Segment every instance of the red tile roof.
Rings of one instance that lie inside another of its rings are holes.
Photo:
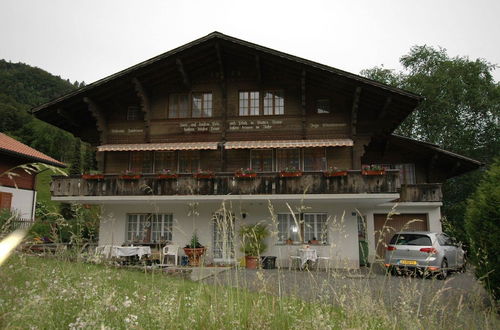
[[[0,154],[9,154],[28,159],[31,162],[38,162],[59,167],[67,167],[64,163],[58,161],[14,139],[8,136],[3,133],[0,133]]]

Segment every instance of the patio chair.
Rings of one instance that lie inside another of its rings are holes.
[[[177,266],[178,264],[178,255],[179,245],[178,245],[170,244],[172,245],[167,245],[163,247],[162,254],[162,263],[158,266],[166,266],[169,264],[164,263],[166,258],[169,256],[174,256],[174,265]]]
[[[330,257],[324,256],[318,256],[317,258],[316,265],[316,269],[319,270],[320,263],[322,260],[325,264],[325,271],[328,267],[329,263],[331,259]]]

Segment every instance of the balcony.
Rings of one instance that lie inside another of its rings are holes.
[[[304,172],[301,177],[283,178],[277,173],[259,173],[256,178],[235,178],[232,173],[217,173],[212,179],[198,179],[189,174],[184,174],[172,179],[160,179],[155,175],[144,175],[136,179],[123,179],[118,175],[105,175],[101,180],[89,180],[83,179],[79,176],[54,176],[51,186],[52,197],[89,196],[135,196],[154,195],[158,196],[197,195],[267,195],[290,194],[351,194],[374,193],[398,193],[401,187],[399,178],[398,170],[387,170],[385,174],[376,176],[362,175],[360,170],[351,170],[346,176],[332,177],[326,177],[320,172]]]
[[[400,197],[399,202],[441,202],[443,197],[440,183],[423,183],[421,184],[405,184],[401,185]]]

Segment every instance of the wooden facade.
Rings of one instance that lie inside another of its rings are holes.
[[[368,79],[215,32],[209,35],[82,88],[33,110],[36,116],[71,132],[104,151],[98,152],[98,168],[110,177],[104,184],[120,195],[120,185],[111,183],[112,176],[128,170],[148,176],[167,169],[185,176],[202,170],[218,173],[220,193],[236,193],[221,187],[232,186],[225,181],[226,174],[249,168],[258,173],[260,183],[273,181],[271,191],[280,194],[275,176],[281,171],[292,168],[298,171],[314,172],[326,182],[321,173],[332,168],[359,171],[363,165],[379,164],[387,170],[399,170],[398,183],[381,192],[400,191],[402,184],[413,185],[444,182],[450,172],[438,165],[444,160],[437,150],[427,154],[406,152],[408,143],[399,141],[388,149],[386,142],[392,138],[391,133],[418,104],[420,96],[372,81]],[[303,148],[281,147],[268,147],[231,149],[226,147],[228,142],[241,141],[298,141],[329,141],[332,145],[324,146],[320,143]],[[454,175],[478,166],[465,159],[453,159]],[[216,147],[208,149],[194,147],[187,149],[172,147],[172,143],[201,143],[214,142]],[[61,187],[73,187],[72,180],[59,178],[54,191],[58,194],[72,194]],[[343,187],[337,191],[369,192]],[[102,189],[93,184],[85,193]],[[352,141],[348,144],[334,145],[336,140]],[[139,146],[158,144],[158,148],[144,148]],[[357,181],[352,171],[348,180]],[[319,193],[329,193],[323,187]],[[410,200],[420,195],[414,192]],[[169,144],[169,148],[162,148],[162,144]],[[381,181],[392,181],[386,177]]]

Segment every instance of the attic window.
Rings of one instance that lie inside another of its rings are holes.
[[[316,99],[316,112],[319,114],[326,114],[330,113],[330,100],[327,98]]]
[[[127,120],[130,121],[138,120],[139,112],[139,107],[135,106],[129,106],[127,110]]]

